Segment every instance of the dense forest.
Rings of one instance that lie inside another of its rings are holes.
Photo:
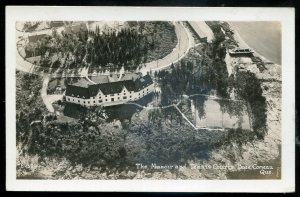
[[[28,140],[30,131],[30,125],[35,121],[42,121],[43,117],[47,110],[40,96],[40,90],[42,86],[42,78],[39,76],[29,74],[25,74],[21,72],[17,71],[16,76],[16,124],[17,144],[24,141]]]
[[[217,94],[222,97],[228,97],[227,82],[228,84],[228,74],[225,61],[224,60],[226,52],[225,47],[222,47],[222,43],[225,39],[224,35],[215,38],[212,43],[204,43],[190,50],[186,57],[183,60],[176,64],[171,66],[171,70],[162,70],[155,74],[159,78],[159,83],[162,89],[162,105],[170,104],[172,100],[176,100],[180,96],[184,94],[188,95],[198,93],[203,93],[207,94],[213,89],[217,89]],[[222,35],[222,32],[219,34]]]
[[[119,31],[115,31],[108,33],[104,33],[97,25],[95,30],[88,30],[82,26],[80,31],[63,31],[59,34],[54,28],[51,35],[42,35],[34,42],[28,42],[25,47],[26,58],[30,58],[33,63],[41,67],[45,68],[44,70],[49,72],[50,67],[54,72],[58,68],[71,69],[82,68],[90,65],[90,72],[96,71],[96,72],[108,70],[113,71],[121,69],[124,65],[124,70],[134,70],[143,64],[163,57],[170,53],[176,45],[177,41],[174,27],[171,23],[158,21],[154,22],[129,22],[129,28],[124,28]],[[39,58],[32,58],[30,57],[41,57]]]
[[[189,159],[204,158],[208,157],[209,150],[213,144],[218,142],[223,133],[212,132],[204,131],[200,134],[194,130],[182,120],[178,121],[181,117],[175,108],[169,108],[171,109],[153,112],[161,115],[160,119],[149,114],[149,119],[139,123],[137,119],[132,120],[130,127],[123,127],[112,122],[108,123],[98,118],[96,111],[89,111],[88,114],[77,122],[71,123],[65,123],[54,120],[50,120],[42,125],[35,125],[31,127],[33,144],[31,142],[28,152],[33,155],[38,154],[41,160],[47,157],[64,157],[74,164],[79,163],[85,166],[93,166],[115,168],[123,170],[129,167],[134,169],[137,162],[141,162],[149,164],[155,162],[162,164],[174,163],[183,164]],[[189,132],[182,133],[182,129]],[[196,135],[198,140],[195,140]],[[205,140],[212,139],[209,141]]]
[[[245,72],[238,72],[236,78],[235,83],[235,87],[239,96],[249,103],[253,129],[256,133],[258,137],[262,139],[264,137],[266,130],[266,117],[267,119],[266,110],[267,106],[265,97],[263,96],[262,95],[262,90],[260,81],[256,78],[255,74],[249,71]]]
[[[102,68],[111,65],[113,70],[117,69],[118,71],[123,66],[130,70],[135,70],[139,64],[147,62],[147,58],[148,44],[145,36],[135,31],[128,29],[123,29],[117,34],[112,34],[108,36],[99,33],[100,29],[96,29],[96,32],[90,32],[93,41],[87,43],[87,50],[86,59],[87,63],[92,65],[93,68]]]

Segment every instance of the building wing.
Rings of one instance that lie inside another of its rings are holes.
[[[71,85],[67,85],[66,90],[66,91],[65,95],[68,96],[73,97],[86,98],[90,98],[89,89],[84,87],[77,86]]]
[[[145,76],[137,79],[125,80],[107,83],[97,84],[86,84],[86,86],[82,84],[85,81],[81,81],[80,86],[79,86],[78,82],[72,85],[67,85],[66,96],[85,98],[95,97],[98,93],[100,91],[105,95],[120,93],[124,88],[125,87],[128,91],[132,91],[137,92],[145,88],[153,83],[152,78],[148,75]]]

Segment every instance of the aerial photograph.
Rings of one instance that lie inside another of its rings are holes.
[[[281,122],[282,79],[281,56],[281,23],[277,21],[17,21],[15,25],[16,31],[16,167],[17,179],[80,180],[111,180],[134,179],[149,180],[254,179],[281,179],[281,143],[282,139]]]

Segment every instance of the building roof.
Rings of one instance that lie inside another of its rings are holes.
[[[188,22],[190,25],[199,36],[201,38],[208,38],[206,39],[210,42],[214,37],[214,35],[212,31],[208,25],[203,21],[188,21]]]
[[[108,83],[109,81],[108,76],[104,75],[100,75],[102,76],[94,76],[90,77],[91,80],[97,84]]]
[[[86,78],[81,78],[75,83],[71,85],[82,87],[85,87],[86,88],[90,85],[92,85],[91,81],[90,83]]]
[[[135,79],[123,80],[114,82],[110,82],[97,84],[89,84],[85,87],[81,84],[77,84],[78,82],[74,84],[70,85],[67,85],[66,94],[66,96],[78,97],[83,98],[88,98],[96,96],[100,90],[104,95],[119,93],[124,89],[124,87],[129,91],[134,91],[136,92],[152,84],[153,82],[150,76],[146,74],[146,76]]]
[[[85,87],[76,86],[72,85],[67,85],[66,90],[66,96],[78,97],[83,98],[90,98],[89,89]]]
[[[121,80],[125,81],[126,80],[133,80],[134,81],[140,77],[140,75],[135,73],[127,73],[129,74],[124,74],[121,76]]]
[[[147,75],[141,78],[136,79],[135,82],[135,87],[136,89],[134,90],[138,91],[152,84],[153,82],[151,77],[149,76],[151,75]]]
[[[92,89],[97,91],[90,91],[91,95],[89,96],[94,96],[98,93],[99,89],[100,89],[102,93],[106,95],[110,94],[121,93],[125,86],[128,91],[133,91],[135,86],[133,81],[119,81],[115,82],[102,84],[92,85]],[[91,87],[91,86],[89,87],[90,89]]]
[[[90,79],[97,84],[110,83],[114,82],[119,81],[133,80],[134,81],[140,77],[140,75],[135,73],[125,73],[127,74],[122,74],[120,77],[120,74],[103,75],[97,76],[91,76]]]

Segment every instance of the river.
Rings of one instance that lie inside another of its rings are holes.
[[[229,21],[230,25],[236,30],[237,30],[241,38],[252,48],[258,53],[273,62],[281,65],[281,26],[280,22],[272,21],[267,21],[245,22],[233,22]]]

